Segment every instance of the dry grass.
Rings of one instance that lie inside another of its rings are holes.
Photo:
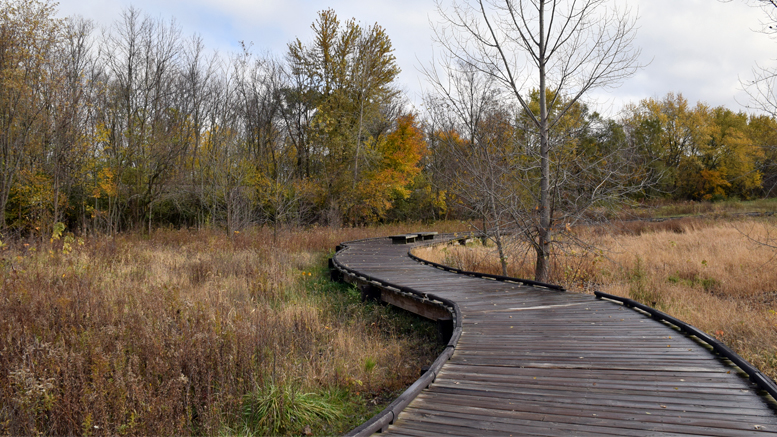
[[[0,252],[0,435],[54,434],[59,435],[168,435],[229,433],[241,428],[241,410],[247,396],[273,384],[315,393],[341,393],[374,403],[387,392],[400,389],[417,378],[420,366],[435,358],[435,346],[397,324],[394,314],[382,306],[363,306],[347,287],[335,287],[326,279],[325,254],[341,241],[409,230],[396,228],[353,228],[340,230],[318,228],[278,232],[261,228],[228,237],[213,231],[157,231],[150,237],[131,235],[75,239],[71,236],[45,244],[13,243]],[[345,431],[323,421],[316,433],[328,434]]]
[[[595,289],[613,294],[632,298],[667,312],[717,337],[754,365],[773,378],[777,377],[777,250],[754,243],[743,235],[743,231],[756,239],[765,239],[770,229],[773,237],[777,219],[768,218],[719,221],[688,218],[658,223],[632,222],[606,228],[598,227],[577,230],[578,236],[597,248],[587,251],[571,248],[559,250],[554,263],[552,282],[561,284],[572,290],[589,292]],[[477,244],[467,247],[448,246],[419,250],[420,257],[466,269],[498,274],[500,270],[495,249]],[[526,248],[513,245],[509,272],[511,276],[532,278],[533,256]]]
[[[734,216],[739,214],[756,212],[761,213],[777,213],[777,198],[769,198],[767,199],[758,199],[745,201],[734,199],[713,202],[709,201],[679,201],[668,199],[654,199],[626,207],[616,212],[608,211],[606,215],[617,216],[622,219],[641,217],[645,218],[656,217],[701,216]]]

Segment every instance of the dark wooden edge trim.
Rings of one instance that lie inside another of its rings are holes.
[[[695,327],[658,310],[640,303],[631,299],[605,293],[598,291],[594,291],[595,296],[600,299],[605,299],[621,303],[628,308],[636,308],[647,313],[656,320],[668,322],[687,334],[695,337],[711,346],[714,351],[720,355],[728,359],[737,366],[749,376],[750,381],[754,382],[759,388],[767,392],[777,401],[777,385],[772,379],[765,375],[721,342]]]
[[[411,288],[390,283],[359,272],[342,265],[337,259],[337,252],[331,259],[332,265],[345,275],[363,278],[374,283],[379,283],[382,287],[396,289],[402,292],[412,294],[422,299],[439,301],[441,305],[450,311],[453,316],[454,330],[444,350],[437,358],[427,371],[396,399],[382,411],[363,424],[347,433],[345,437],[367,436],[386,430],[389,425],[393,423],[403,409],[435,380],[443,366],[450,358],[454,352],[462,331],[462,316],[458,305],[453,301],[431,294],[420,293]],[[342,243],[339,252],[348,248],[348,243]]]
[[[412,249],[408,252],[408,256],[415,261],[454,273],[476,277],[493,279],[499,281],[504,281],[515,282],[534,287],[540,287],[558,291],[566,291],[565,287],[558,285],[545,283],[526,279],[516,278],[506,276],[466,271],[441,264],[425,260],[416,256],[411,253]],[[427,243],[414,246],[414,248],[443,244],[461,239],[461,237],[455,237],[451,235],[445,235],[441,238]]]

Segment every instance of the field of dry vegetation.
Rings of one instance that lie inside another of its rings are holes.
[[[81,239],[67,234],[51,241],[7,243],[0,251],[0,413],[0,435],[148,435],[341,433],[369,418],[397,393],[418,377],[421,366],[431,363],[438,353],[433,325],[386,307],[362,304],[353,288],[329,282],[325,256],[341,241],[411,230],[387,227],[334,230],[323,228],[277,232],[261,228],[229,236],[222,232],[159,230],[150,236],[126,235]]]
[[[744,358],[773,378],[777,378],[777,249],[759,244],[751,240],[766,241],[777,236],[777,216],[759,218],[710,219],[686,218],[655,223],[635,221],[604,227],[583,228],[576,231],[579,239],[592,243],[589,251],[571,246],[559,249],[552,270],[552,282],[561,284],[573,291],[588,292],[595,290],[631,298],[664,311],[713,335],[731,347]],[[422,258],[466,270],[502,274],[495,248],[478,243],[466,246],[440,246],[416,250],[416,254]],[[513,277],[532,278],[534,260],[528,248],[512,244],[508,274]]]

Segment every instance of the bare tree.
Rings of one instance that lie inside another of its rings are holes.
[[[635,22],[628,9],[622,11],[605,0],[453,0],[448,8],[440,1],[436,4],[444,22],[435,28],[436,38],[449,57],[490,76],[511,94],[513,100],[525,117],[531,132],[525,139],[537,145],[536,155],[540,181],[533,213],[512,209],[525,234],[534,238],[531,242],[536,252],[535,279],[546,282],[549,275],[549,259],[553,242],[552,227],[557,219],[554,207],[561,207],[561,189],[574,182],[564,179],[568,174],[552,174],[553,159],[563,156],[553,152],[564,144],[564,120],[587,92],[595,88],[614,86],[637,71],[639,50],[632,47],[635,31]],[[531,89],[538,90],[536,106],[532,108],[528,94]],[[605,174],[602,184],[607,185],[619,172]],[[594,190],[591,194],[598,200],[601,193]],[[516,203],[515,207],[526,208]]]
[[[777,116],[777,68],[756,64],[752,70],[752,79],[742,82],[743,87],[749,96],[750,100],[746,107],[768,114],[773,121]],[[771,143],[763,145],[766,156],[761,166],[761,170],[764,175],[763,189],[766,197],[770,196],[777,186],[777,161],[777,146]],[[745,0],[748,4],[759,7],[764,11],[765,18],[761,22],[761,32],[777,40],[777,0]],[[736,229],[751,241],[773,249],[777,249],[777,239],[775,235],[777,228],[772,224],[765,222],[765,234],[760,235],[754,231],[755,226],[751,224],[747,230],[737,225]]]
[[[772,66],[757,63],[752,69],[752,75],[750,79],[741,81],[742,87],[749,97],[749,101],[744,105],[749,109],[767,114],[774,119],[777,115],[777,68]],[[766,156],[762,161],[760,169],[763,175],[763,192],[765,197],[772,195],[777,189],[777,147],[770,142],[762,145]],[[777,40],[777,0],[746,0],[747,4],[761,8],[765,14],[761,22],[761,32]],[[720,0],[727,3],[731,0]]]
[[[175,108],[174,101],[176,80],[179,76],[181,49],[180,31],[173,20],[169,24],[147,17],[142,17],[139,10],[131,7],[122,12],[122,20],[115,25],[114,32],[107,35],[102,50],[107,71],[110,73],[110,83],[117,112],[113,128],[111,149],[114,161],[117,165],[117,181],[127,181],[122,188],[126,192],[132,217],[137,225],[147,218],[150,227],[153,205],[163,193],[165,184],[179,164],[189,145],[181,135],[182,113]]]
[[[52,62],[57,81],[49,83],[45,94],[48,101],[50,139],[49,152],[50,167],[49,171],[53,179],[53,213],[51,223],[52,227],[62,219],[63,213],[61,205],[65,204],[79,173],[86,167],[85,162],[88,156],[87,127],[91,120],[90,109],[87,100],[92,85],[88,79],[93,60],[91,55],[93,43],[91,36],[94,26],[93,22],[80,18],[70,18],[63,23],[63,37],[56,56]],[[66,199],[61,199],[63,191]]]
[[[506,167],[498,163],[515,152],[510,147],[514,142],[502,140],[502,144],[495,144],[494,140],[500,133],[509,135],[509,129],[500,129],[499,122],[510,117],[509,110],[498,103],[500,97],[492,76],[484,75],[465,64],[458,65],[447,65],[442,76],[436,69],[430,69],[425,72],[435,85],[436,94],[426,94],[425,103],[428,108],[432,128],[431,143],[435,158],[432,163],[436,177],[447,190],[463,201],[463,205],[473,217],[482,220],[482,227],[479,231],[494,242],[497,248],[503,275],[507,275],[507,257],[505,253],[503,236],[509,227],[503,209],[497,208],[498,198],[504,199],[513,193],[503,190],[499,180],[505,178]]]
[[[204,223],[203,211],[204,175],[199,167],[206,152],[203,148],[208,126],[207,121],[214,104],[213,100],[214,86],[220,64],[220,58],[215,52],[208,54],[201,37],[197,34],[188,39],[183,46],[181,63],[176,95],[176,105],[182,116],[181,136],[187,140],[189,152],[178,182],[184,186],[169,196],[180,212],[194,213],[198,227]],[[192,207],[197,211],[186,210]]]
[[[777,116],[777,69],[759,64],[756,64],[752,70],[752,79],[742,82],[743,87],[750,97],[748,108],[753,109],[767,113],[774,117]],[[761,21],[761,32],[773,38],[777,38],[777,0],[747,0],[748,4],[759,7],[764,11],[765,18]]]

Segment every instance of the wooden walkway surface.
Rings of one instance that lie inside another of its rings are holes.
[[[338,264],[378,280],[456,302],[461,311],[461,334],[454,352],[433,380],[384,430],[385,434],[405,436],[472,435],[592,435],[688,435],[721,436],[777,434],[777,410],[773,399],[759,391],[736,366],[712,353],[707,346],[666,324],[614,302],[597,299],[590,295],[569,293],[451,273],[416,262],[406,255],[412,245],[394,244],[387,238],[348,243],[335,257]]]

